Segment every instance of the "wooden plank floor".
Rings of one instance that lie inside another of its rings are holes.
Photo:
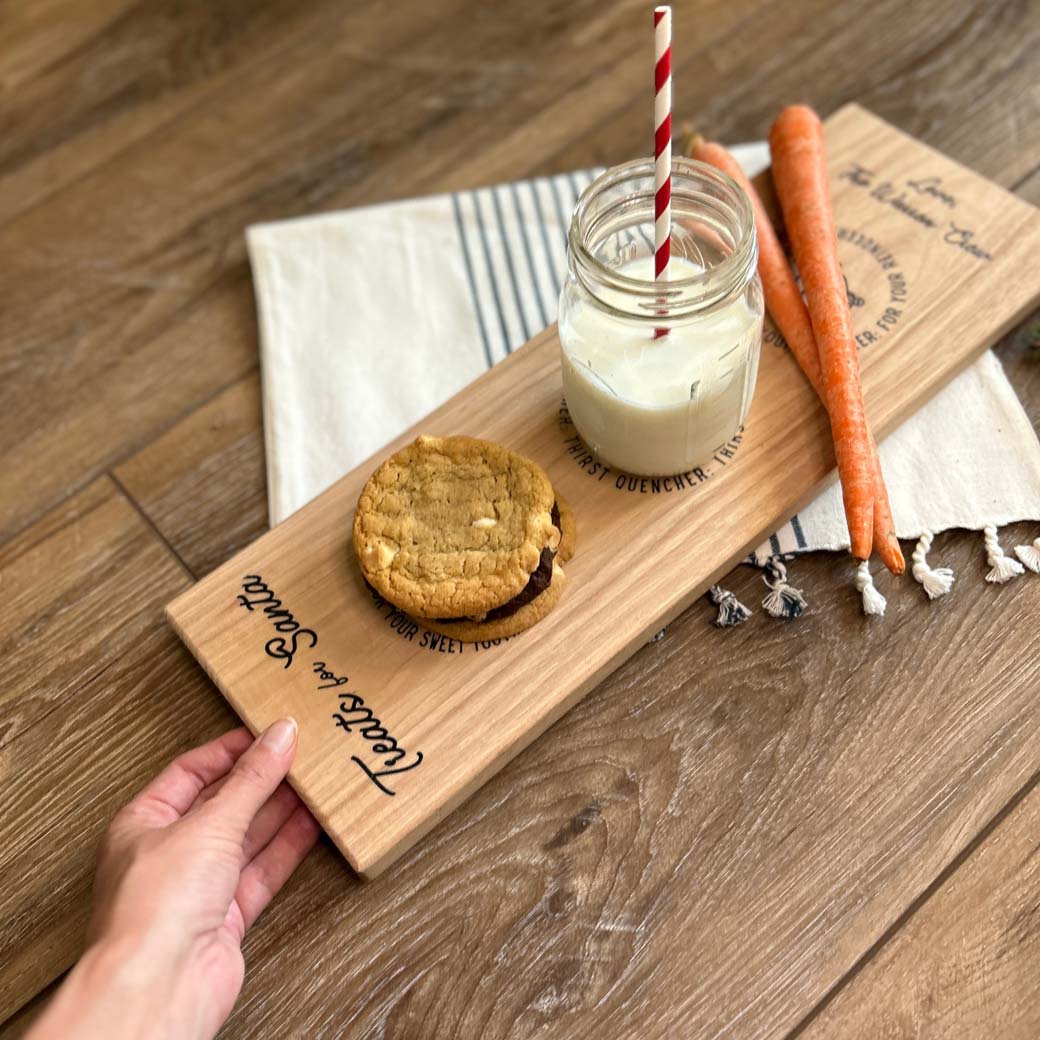
[[[93,849],[114,809],[170,756],[232,725],[229,710],[161,620],[162,604],[262,531],[266,516],[254,313],[242,231],[249,222],[629,158],[647,150],[645,7],[620,0],[483,5],[470,0],[335,3],[10,0],[0,18],[0,456],[0,1040],[17,1037],[82,945]],[[362,887],[327,842],[318,847],[247,941],[247,984],[224,1037],[612,1037],[1035,1037],[1040,1029],[1033,992],[1040,969],[1036,843],[1040,765],[1040,578],[987,588],[979,537],[953,532],[937,539],[933,554],[959,573],[953,595],[931,606],[907,580],[878,624],[859,615],[844,560],[821,555],[796,564],[813,611],[792,626],[757,617],[732,633],[714,632],[700,603],[592,694],[381,879]],[[690,0],[676,4],[676,114],[729,141],[761,138],[780,103],[806,99],[825,112],[853,99],[1038,204],[1040,195],[1040,14],[1030,2]],[[1033,319],[998,350],[1034,424],[1040,416],[1040,363],[1031,347]],[[753,604],[764,591],[756,574],[738,570],[727,584]],[[1037,525],[1017,525],[1004,544],[1035,538]]]
[[[882,1039],[909,1036],[949,1037],[1040,1036],[1040,1004],[1032,998],[1036,989],[1036,966],[1040,958],[1040,933],[1036,919],[1040,903],[1040,859],[1037,855],[1037,835],[1040,830],[1040,786],[1034,781],[987,832],[983,841],[949,871],[892,935],[808,1022],[803,1037],[870,1036]],[[880,991],[886,991],[888,1000],[877,1000]]]

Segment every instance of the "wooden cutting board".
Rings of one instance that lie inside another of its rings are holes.
[[[548,329],[316,499],[170,604],[168,619],[254,733],[286,713],[300,721],[300,747],[290,780],[354,868],[365,878],[378,874],[833,479],[833,458],[826,418],[775,332],[767,326],[756,396],[744,431],[702,468],[665,481],[629,477],[598,464],[584,449],[563,407],[556,330]],[[1040,254],[1040,212],[855,106],[848,106],[826,122],[840,249],[860,344],[867,411],[879,438],[905,419],[1033,307],[1040,293],[1034,258]],[[563,602],[547,620],[521,636],[493,645],[465,644],[430,634],[372,595],[360,578],[349,540],[353,510],[362,486],[379,460],[420,433],[465,433],[502,442],[539,461],[577,514],[578,544]]]

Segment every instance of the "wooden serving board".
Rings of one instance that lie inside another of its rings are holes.
[[[167,617],[254,733],[289,712],[301,723],[300,747],[290,780],[355,869],[367,878],[380,872],[818,492],[833,475],[833,457],[825,415],[773,330],[767,329],[756,395],[745,430],[701,469],[663,481],[627,477],[602,466],[586,453],[562,405],[557,336],[551,327],[315,500],[170,604]],[[827,137],[841,253],[860,341],[864,387],[870,419],[879,438],[905,419],[1033,307],[1039,294],[1034,260],[1040,251],[1040,212],[853,105],[827,120]],[[561,605],[535,629],[497,645],[464,644],[429,634],[374,597],[361,580],[351,549],[351,518],[360,490],[376,463],[419,433],[464,433],[500,441],[539,461],[574,508],[578,526],[578,553],[565,567],[569,584]]]

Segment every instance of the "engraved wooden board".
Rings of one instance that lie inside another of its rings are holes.
[[[365,878],[379,873],[818,492],[833,475],[833,457],[826,417],[793,362],[768,326],[755,399],[743,434],[701,469],[664,482],[633,478],[606,469],[588,456],[562,408],[556,329],[546,330],[392,444],[178,598],[167,610],[168,619],[254,733],[289,712],[301,723],[300,747],[290,780],[354,868]],[[1040,212],[853,105],[827,120],[827,138],[841,254],[859,337],[868,413],[878,437],[893,429],[1029,311],[1040,294],[1034,259],[1040,254]],[[574,508],[578,526],[578,553],[565,567],[569,585],[560,606],[533,630],[498,645],[463,644],[431,635],[375,599],[359,577],[350,542],[352,513],[361,488],[378,461],[419,433],[465,433],[502,442],[539,461]]]

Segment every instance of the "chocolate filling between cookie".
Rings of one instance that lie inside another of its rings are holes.
[[[554,559],[557,551],[547,546],[541,552],[538,565],[529,578],[527,585],[515,596],[504,604],[487,612],[477,623],[490,622],[510,617],[549,588],[552,580]],[[551,512],[551,519],[554,526],[562,533],[561,519],[558,504],[554,501]],[[449,624],[477,620],[469,617],[435,619],[441,624]]]

